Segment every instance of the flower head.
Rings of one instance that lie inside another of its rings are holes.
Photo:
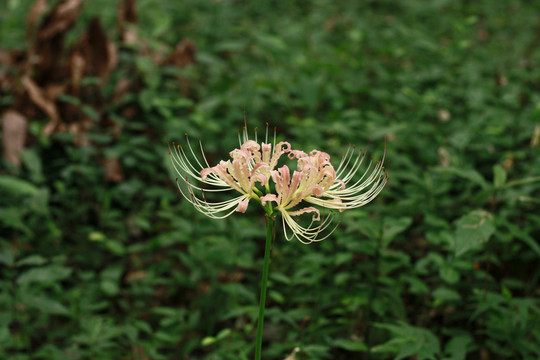
[[[310,203],[331,209],[342,211],[360,207],[368,203],[376,197],[386,184],[388,178],[383,165],[385,158],[385,153],[381,160],[377,160],[375,165],[371,159],[366,170],[359,179],[356,177],[367,154],[367,150],[361,155],[362,149],[355,154],[355,146],[349,146],[348,150],[344,153],[336,171],[329,162],[330,157],[325,153],[315,150],[310,153],[309,160],[312,164],[319,164],[319,176],[325,175],[320,192],[307,196],[304,200]],[[300,158],[299,163],[304,159]]]
[[[248,206],[250,199],[254,198],[258,200],[262,194],[256,186],[257,182],[268,190],[268,180],[271,172],[282,155],[290,151],[290,144],[286,142],[279,142],[276,146],[263,141],[262,146],[255,141],[248,138],[246,127],[239,138],[240,148],[229,152],[231,160],[221,161],[216,166],[209,166],[205,156],[202,144],[199,140],[200,155],[201,161],[196,154],[187,135],[185,145],[172,143],[172,148],[169,144],[169,152],[174,169],[181,177],[176,179],[178,187],[182,195],[199,211],[212,218],[218,219],[227,217],[236,211],[244,213]],[[232,199],[219,202],[210,202],[206,200],[205,192],[222,192],[225,191],[234,191],[240,194]]]
[[[249,139],[245,126],[243,131],[239,138],[240,147],[230,152],[230,159],[211,167],[206,160],[201,142],[199,144],[202,160],[198,159],[186,135],[186,149],[180,144],[170,148],[171,161],[181,180],[178,184],[181,193],[199,211],[212,218],[224,218],[236,211],[244,214],[251,198],[259,202],[270,217],[281,213],[283,229],[288,241],[294,237],[304,243],[326,239],[337,227],[329,228],[334,216],[333,210],[343,211],[360,207],[372,201],[386,184],[388,177],[383,165],[384,159],[375,162],[371,160],[366,171],[360,176],[356,176],[368,152],[356,152],[354,146],[349,146],[336,170],[333,166],[327,153],[314,149],[309,154],[292,148],[288,142],[280,142],[276,144],[275,137],[272,144],[268,142],[268,130],[264,141],[260,145],[255,134],[255,140]],[[219,202],[207,202],[204,192],[233,191],[240,195],[228,200]],[[279,161],[285,153],[290,160],[296,160],[296,170],[292,171],[286,164],[278,168]],[[312,213],[310,224],[303,226],[299,222],[301,215]],[[319,208],[331,209],[329,216],[324,216]]]

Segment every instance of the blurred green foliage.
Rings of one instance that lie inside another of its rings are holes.
[[[0,359],[250,359],[253,353],[260,272],[264,247],[264,217],[253,208],[222,221],[208,220],[179,198],[168,162],[166,137],[182,141],[184,132],[201,139],[213,164],[235,147],[245,107],[249,126],[277,125],[279,136],[298,147],[323,149],[337,158],[350,142],[364,147],[371,139],[370,152],[379,157],[387,138],[386,158],[390,161],[390,182],[373,204],[341,215],[342,224],[330,239],[309,246],[282,241],[279,232],[273,248],[263,348],[264,359],[283,359],[298,346],[297,359],[540,359],[539,261],[540,255],[540,148],[534,131],[540,126],[540,4],[526,1],[286,1],[137,1],[138,31],[152,49],[172,49],[181,38],[188,37],[197,45],[196,63],[184,68],[160,66],[132,48],[120,49],[119,64],[102,91],[106,97],[113,94],[115,81],[125,76],[144,85],[104,112],[123,128],[117,139],[109,129],[91,128],[89,146],[76,146],[67,134],[41,135],[46,118],[29,119],[31,135],[18,170],[4,161],[0,176]],[[0,5],[0,45],[14,49],[25,41],[25,15],[32,1],[9,0]],[[87,1],[73,37],[91,16],[99,15],[111,37],[115,38],[115,1]],[[118,183],[106,181],[100,158],[119,157],[125,179]],[[8,108],[13,94],[1,93],[0,106]],[[190,94],[183,97],[179,78],[189,84]],[[137,108],[136,116],[126,119],[123,109]]]

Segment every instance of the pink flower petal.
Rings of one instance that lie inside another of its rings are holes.
[[[278,201],[278,199],[276,195],[274,194],[269,194],[265,195],[260,198],[261,202],[261,203],[264,207],[266,204],[266,202],[273,201],[277,203]]]
[[[214,172],[214,170],[211,166],[210,168],[206,168],[202,170],[201,170],[200,174],[202,179],[205,180],[210,173]]]
[[[245,199],[240,201],[236,210],[237,212],[244,213],[247,209],[249,201],[249,198],[247,198]]]
[[[320,214],[319,210],[313,207],[308,207],[295,211],[288,212],[289,215],[292,216],[298,216],[303,214],[313,212],[317,214],[315,215],[313,215],[313,221],[319,221],[320,219]]]

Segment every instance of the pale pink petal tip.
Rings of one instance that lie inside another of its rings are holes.
[[[247,198],[239,202],[238,206],[236,210],[237,212],[244,213],[247,209],[249,201],[249,198]]]
[[[215,170],[212,168],[206,168],[202,170],[201,169],[200,174],[202,179],[205,180],[206,180],[207,177],[209,173],[211,173]]]
[[[315,221],[320,221],[320,214],[319,210],[313,207],[308,207],[295,211],[290,211],[289,214],[291,216],[297,216],[301,215],[305,213],[309,213],[311,212],[315,213],[313,216],[312,220]]]
[[[273,201],[277,202],[278,200],[276,195],[274,194],[268,194],[264,196],[260,197],[261,203],[264,207],[268,201]]]
[[[258,174],[254,177],[260,182],[262,186],[265,186],[268,182],[268,180],[266,176],[262,174]]]

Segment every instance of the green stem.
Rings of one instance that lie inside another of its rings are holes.
[[[258,321],[256,342],[255,353],[255,360],[261,360],[262,341],[262,337],[263,327],[266,296],[267,284],[269,269],[269,264],[272,240],[273,236],[274,220],[274,216],[266,215],[267,222],[266,243],[265,248],[264,263],[262,279],[261,284],[261,290]]]

